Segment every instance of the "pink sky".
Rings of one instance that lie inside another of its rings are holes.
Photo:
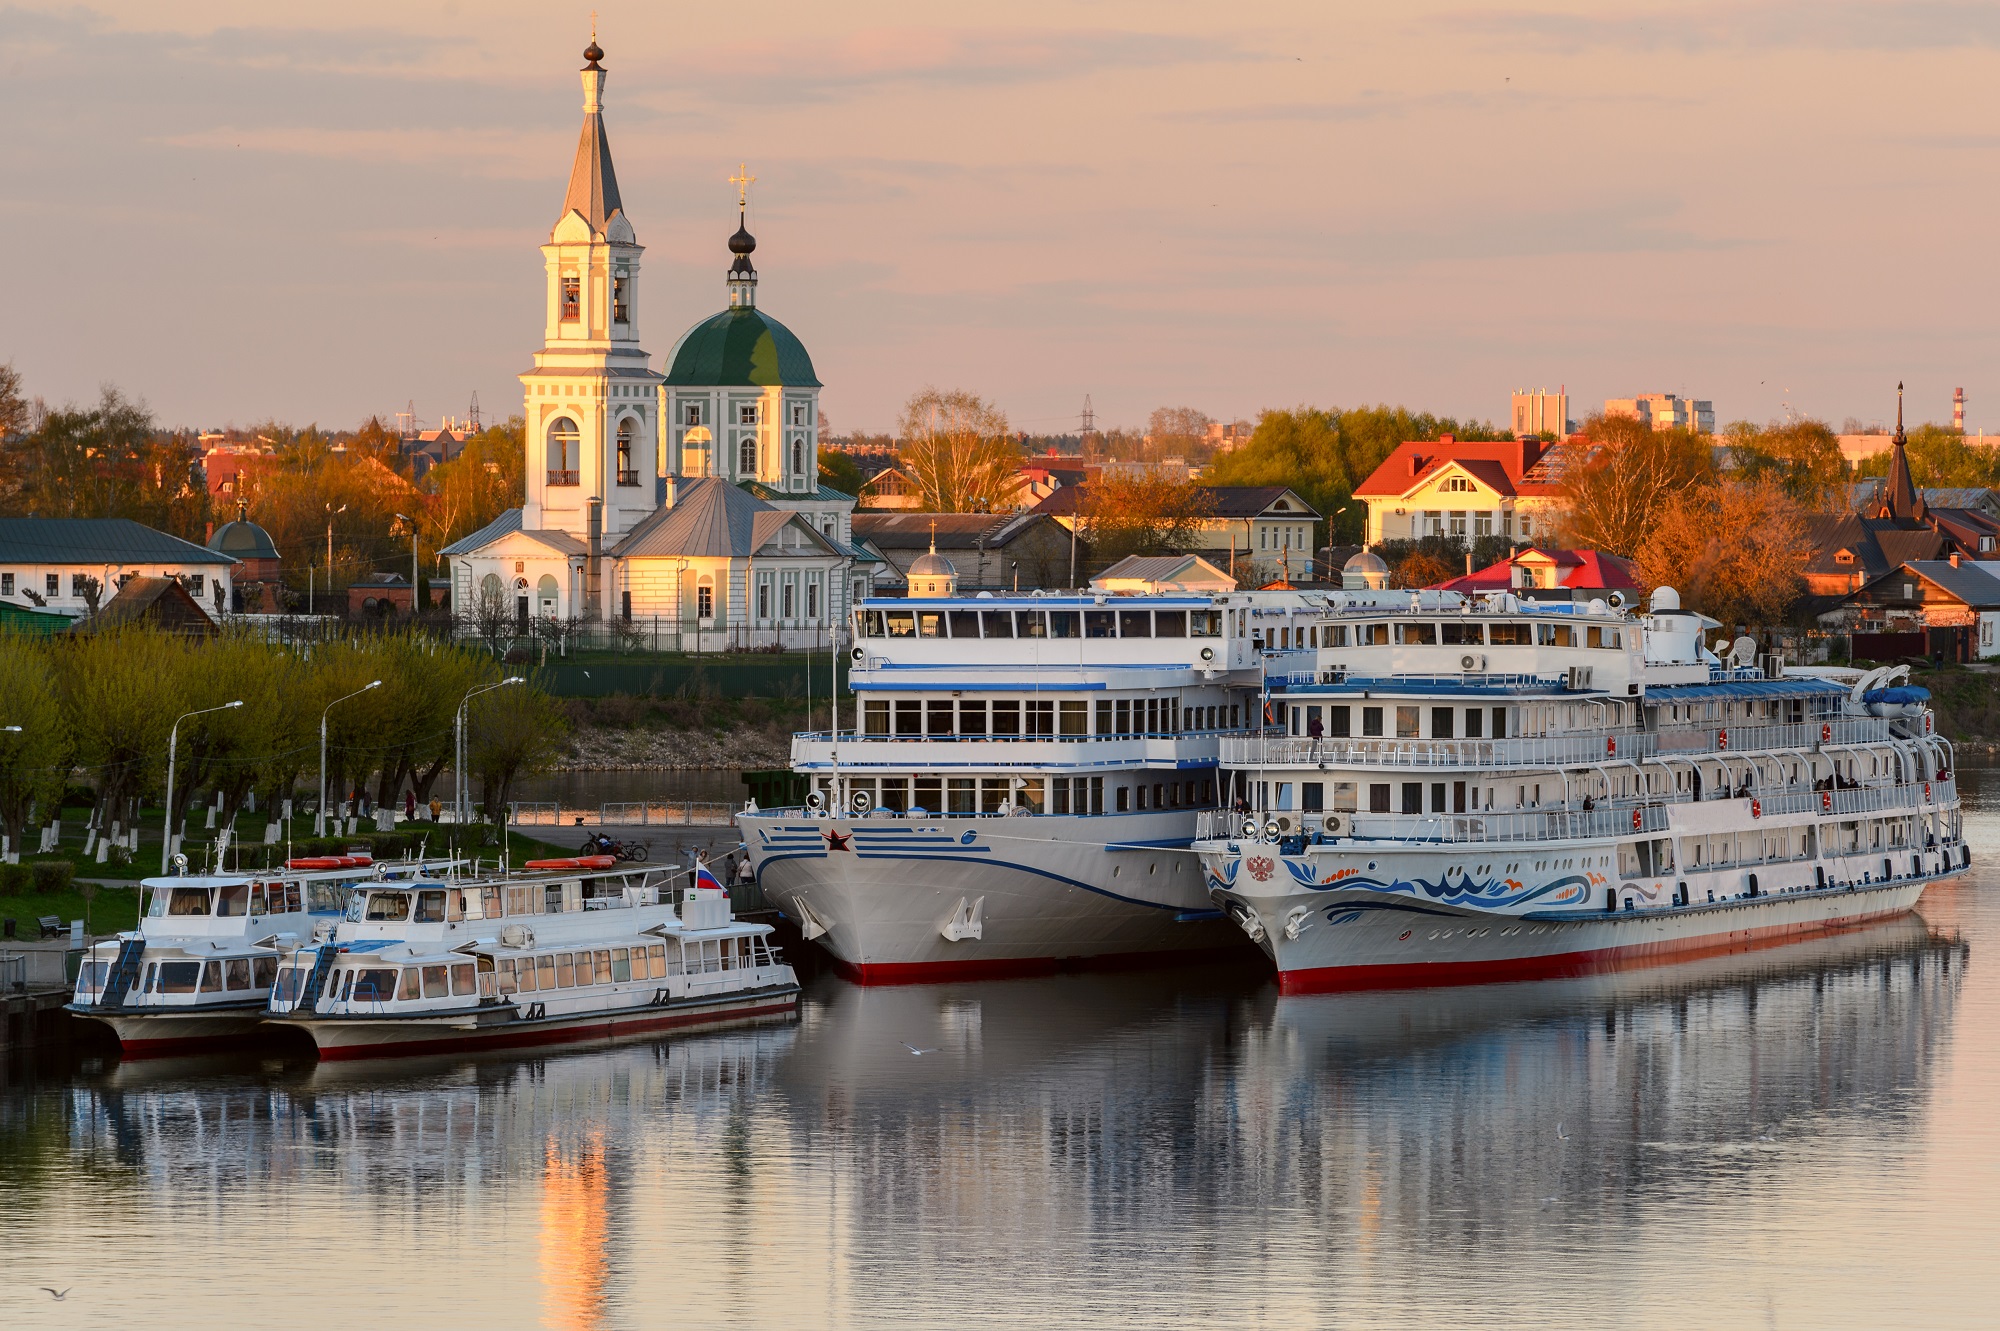
[[[1087,392],[1102,423],[1139,423],[1160,404],[1248,417],[1264,406],[1387,403],[1502,420],[1512,388],[1568,384],[1577,416],[1609,397],[1661,390],[1714,399],[1718,418],[1889,416],[1902,377],[1915,419],[1948,419],[1951,388],[1966,386],[1971,426],[2000,430],[1992,223],[2000,8],[1985,3],[1577,5],[1081,3],[657,6],[599,1],[609,130],[627,211],[646,247],[643,336],[658,365],[685,327],[722,306],[735,162],[751,163],[761,305],[805,339],[835,428],[888,429],[902,400],[927,383],[981,392],[1030,432],[1071,429]],[[267,417],[345,427],[413,400],[422,419],[462,412],[475,389],[488,416],[509,414],[540,331],[540,244],[555,219],[576,134],[589,5],[353,1],[308,10],[206,0],[0,10],[0,233],[13,260],[0,310],[0,350],[48,400],[84,399],[107,381],[147,400],[164,422],[208,426]]]

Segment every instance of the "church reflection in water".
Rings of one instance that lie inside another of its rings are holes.
[[[867,989],[816,981],[796,1025],[555,1056],[395,1067],[130,1063],[78,1075],[66,1089],[67,1165],[112,1187],[243,1205],[314,1205],[336,1225],[374,1227],[407,1212],[514,1235],[516,1279],[535,1273],[543,1324],[566,1329],[628,1324],[653,1304],[676,1261],[720,1274],[751,1237],[783,1258],[763,1279],[771,1300],[862,1315],[903,1305],[902,1291],[975,1260],[979,1288],[1047,1288],[1049,1273],[1175,1254],[1175,1279],[1087,1292],[1074,1315],[1182,1316],[1222,1298],[1247,1250],[1309,1278],[1363,1282],[1418,1253],[1556,1243],[1555,1231],[1585,1218],[1598,1243],[1635,1243],[1661,1215],[1713,1225],[1760,1175],[1798,1166],[1773,1140],[1888,1144],[1917,1132],[1958,1005],[1968,948],[1909,918],[1787,948],[1598,978],[1438,991],[1280,998],[1260,978],[1167,973]]]

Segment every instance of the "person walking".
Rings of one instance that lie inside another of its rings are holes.
[[[409,822],[414,822],[416,818],[416,803],[413,787],[406,790],[404,821]]]
[[[442,804],[440,799],[434,796],[429,803],[430,820],[435,824],[441,821]]]
[[[1317,707],[1309,710],[1307,732],[1311,742],[1309,748],[1309,761],[1317,761],[1317,750],[1323,735],[1323,725]]]

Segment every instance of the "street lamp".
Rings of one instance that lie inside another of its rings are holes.
[[[467,783],[465,777],[465,751],[464,728],[467,708],[471,699],[485,692],[504,687],[524,683],[524,676],[510,676],[498,682],[473,689],[465,695],[455,715],[454,802],[454,819],[455,829],[465,821],[466,809]]]
[[[180,722],[194,716],[242,707],[242,699],[214,707],[190,711],[177,718],[170,730],[169,765],[167,777],[165,814],[163,832],[162,873],[168,872],[174,845],[174,784],[177,753],[177,730]],[[20,727],[7,727],[9,731]]]
[[[325,836],[325,820],[327,796],[326,771],[327,745],[327,718],[332,706],[378,687],[383,682],[379,678],[360,689],[332,701],[323,709],[320,734],[319,804],[316,814],[315,836]]]
[[[347,507],[344,503],[337,508],[329,501],[325,506],[328,515],[327,528],[327,547],[326,560],[328,572],[328,590],[331,597],[333,558],[333,518],[336,514],[345,512]]]
[[[421,610],[426,608],[419,603],[418,592],[419,557],[418,544],[419,533],[416,521],[407,515],[395,514],[397,519],[409,525],[412,542],[412,572],[410,581],[412,590],[412,615],[414,616]]]

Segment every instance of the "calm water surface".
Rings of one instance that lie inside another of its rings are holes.
[[[2000,1320],[2000,969],[1986,949],[2000,937],[2000,772],[1963,772],[1977,875],[1927,895],[1917,916],[1832,940],[1612,978],[1406,994],[1281,999],[1257,976],[1155,974],[864,990],[816,978],[794,1025],[572,1055],[356,1070],[270,1060],[11,1067],[0,1093],[0,1326],[304,1328],[774,1326],[1768,1327],[1991,1326]],[[35,1284],[78,1287],[57,1306]]]

